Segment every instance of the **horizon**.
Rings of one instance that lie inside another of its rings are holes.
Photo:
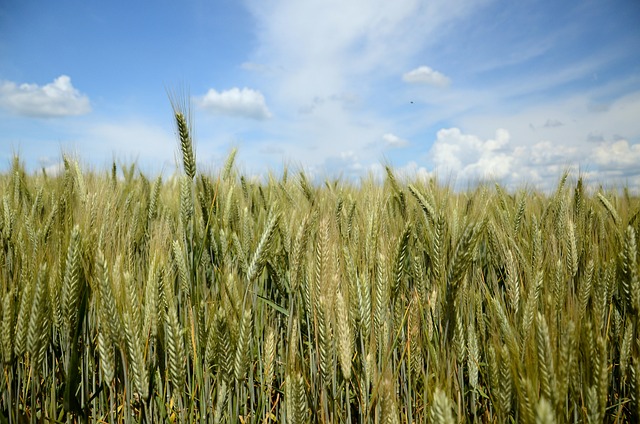
[[[567,2],[444,1],[424,2],[404,0],[390,4],[380,1],[335,2],[276,0],[266,3],[253,0],[210,3],[194,0],[179,5],[164,1],[153,5],[118,2],[94,4],[65,0],[52,4],[10,0],[0,5],[0,170],[7,171],[16,152],[30,172],[60,167],[63,152],[79,158],[83,165],[95,168],[136,161],[144,174],[171,173],[179,161],[176,133],[168,91],[190,94],[194,143],[199,170],[220,168],[233,148],[238,148],[237,167],[250,177],[296,168],[311,176],[356,182],[370,175],[384,177],[384,165],[391,165],[396,173],[426,179],[433,175],[448,176],[463,187],[484,179],[512,188],[528,186],[544,191],[553,190],[566,168],[586,178],[590,185],[640,187],[640,32],[636,24],[640,14],[640,4],[631,0]]]
[[[243,165],[235,159],[239,153],[237,149],[219,163],[203,169],[199,161],[194,181],[201,176],[212,178],[220,178],[229,159],[233,153],[231,173],[239,180],[243,179],[250,184],[268,185],[272,179],[283,180],[286,174],[287,180],[299,180],[301,173],[310,185],[319,190],[329,184],[337,184],[341,188],[360,189],[367,185],[381,188],[389,179],[387,167],[396,181],[403,185],[418,185],[426,186],[435,185],[438,189],[460,194],[472,193],[482,188],[493,187],[512,195],[524,194],[538,194],[552,197],[559,187],[574,187],[580,181],[585,194],[592,196],[598,193],[608,194],[613,193],[622,194],[627,192],[633,196],[640,196],[640,187],[636,186],[620,180],[613,182],[590,180],[588,175],[582,170],[567,166],[558,174],[548,187],[540,187],[527,182],[509,185],[490,177],[460,180],[452,173],[444,176],[437,171],[424,175],[399,171],[389,163],[379,162],[380,171],[370,170],[356,178],[347,178],[339,174],[309,174],[303,167],[285,163],[278,169],[269,169],[259,174],[243,174]],[[126,174],[132,170],[134,179],[140,177],[152,181],[160,177],[163,184],[177,184],[185,174],[181,158],[177,158],[176,164],[168,169],[155,170],[147,172],[139,166],[137,161],[126,162],[113,159],[105,166],[96,166],[83,160],[77,156],[62,152],[61,161],[50,167],[42,167],[30,170],[25,168],[25,164],[19,155],[14,155],[6,169],[0,168],[0,177],[4,176],[9,177],[16,160],[29,178],[43,177],[48,178],[64,177],[66,158],[72,168],[76,162],[84,176],[91,175],[98,178],[102,175],[106,178],[112,178],[112,168],[116,165],[116,178],[121,182],[126,180]]]

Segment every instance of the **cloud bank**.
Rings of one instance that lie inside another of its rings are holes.
[[[498,129],[493,138],[483,139],[476,135],[464,133],[456,127],[438,130],[437,138],[427,154],[439,174],[456,176],[457,182],[496,181],[511,187],[517,187],[524,183],[530,183],[543,190],[553,189],[560,175],[566,170],[578,171],[578,167],[590,179],[595,182],[615,184],[628,184],[632,187],[640,187],[640,169],[637,165],[640,161],[640,143],[630,143],[627,139],[607,140],[580,146],[542,141],[531,144],[513,142],[510,133],[504,129]]]
[[[15,115],[40,118],[50,118],[81,115],[91,112],[91,105],[88,97],[73,87],[70,76],[61,75],[51,83],[41,86],[34,84],[19,84],[9,81],[0,81],[0,107]]]

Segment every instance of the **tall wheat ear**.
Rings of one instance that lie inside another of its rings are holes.
[[[193,143],[191,135],[192,131],[190,99],[188,94],[183,91],[179,93],[173,92],[168,93],[174,115],[178,135],[180,143],[179,145],[183,162],[183,169],[186,175],[192,180],[195,178],[196,170],[196,160]]]

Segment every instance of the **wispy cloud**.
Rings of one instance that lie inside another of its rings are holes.
[[[547,119],[547,120],[543,126],[547,128],[560,127],[564,125],[560,120],[554,119]]]
[[[618,95],[626,90],[621,80],[616,88],[593,84],[597,89],[565,89],[589,81],[594,74],[622,56],[619,50],[601,50],[589,55],[580,54],[564,62],[551,59],[558,53],[557,42],[567,38],[567,29],[556,26],[545,32],[521,38],[518,26],[531,22],[528,16],[519,16],[506,33],[491,25],[485,26],[474,46],[499,45],[497,50],[482,47],[478,54],[463,48],[470,40],[451,30],[454,26],[472,30],[480,17],[492,19],[491,1],[472,3],[463,0],[452,2],[436,1],[426,4],[411,0],[401,0],[391,6],[381,0],[329,4],[316,0],[302,4],[287,0],[277,0],[267,3],[249,0],[249,9],[257,21],[258,46],[249,59],[262,65],[244,67],[257,71],[277,115],[268,130],[290,156],[315,169],[333,170],[347,177],[372,171],[385,155],[391,154],[399,169],[405,168],[410,161],[418,162],[413,168],[428,176],[427,166],[445,173],[454,172],[458,181],[494,178],[509,183],[528,180],[543,187],[551,187],[568,164],[594,163],[596,156],[580,147],[590,131],[606,135],[589,149],[611,142],[611,133],[632,137],[638,127],[628,115],[636,102],[630,101],[623,107]],[[335,101],[348,95],[359,100],[350,103]],[[608,107],[595,111],[593,105],[602,103]],[[276,68],[280,71],[266,75],[263,70]],[[415,151],[424,145],[422,156]],[[410,149],[406,139],[414,140]],[[470,54],[453,54],[461,50]]]
[[[92,111],[89,98],[74,87],[69,76],[61,75],[52,82],[42,86],[24,83],[19,85],[10,81],[0,81],[0,107],[13,114],[30,117],[49,118],[78,115],[83,115]]]
[[[176,164],[180,163],[177,140],[173,127],[168,128],[143,118],[132,117],[127,119],[113,120],[93,120],[74,125],[69,132],[73,134],[72,141],[62,144],[63,151],[71,151],[78,154],[79,158],[104,166],[109,164],[111,160],[115,158],[118,162],[131,163],[136,162],[143,171],[153,173],[164,171],[174,172]],[[46,154],[53,157],[57,152],[53,151]]]
[[[281,147],[277,145],[273,144],[267,144],[260,147],[259,152],[263,154],[272,155],[280,155],[285,153],[285,150]]]
[[[197,99],[197,104],[204,109],[213,113],[259,120],[269,119],[272,115],[266,104],[264,95],[259,91],[248,88],[239,88],[235,87],[230,89],[219,92],[214,89],[210,89],[205,95]]]
[[[250,72],[254,72],[259,74],[272,75],[283,71],[283,69],[267,65],[262,63],[257,63],[248,61],[244,62],[240,65],[240,68],[246,71]]]
[[[391,3],[383,0],[354,0],[346,3],[338,0],[312,0],[301,2],[286,0],[265,1],[248,0],[247,5],[256,22],[257,34],[257,46],[243,67],[250,70],[261,71],[254,74],[255,80],[268,98],[276,116],[266,130],[287,146],[287,152],[295,152],[297,160],[319,167],[328,158],[339,158],[344,151],[358,152],[359,159],[363,164],[375,163],[381,159],[383,150],[390,146],[380,140],[381,134],[395,131],[397,117],[389,112],[390,101],[380,106],[391,94],[387,85],[389,81],[398,81],[415,60],[415,56],[436,39],[443,26],[469,15],[484,2],[470,4],[462,0],[447,1],[441,0],[426,3],[414,0],[399,0]],[[274,73],[263,74],[266,69],[279,69]],[[403,93],[395,93],[398,99]]]
[[[408,83],[421,84],[426,84],[438,87],[447,87],[451,82],[450,78],[439,72],[427,66],[422,66],[405,73],[403,76],[403,80]]]

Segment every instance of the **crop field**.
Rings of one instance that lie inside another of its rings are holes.
[[[510,191],[490,183],[460,193],[434,180],[426,182],[398,179],[389,167],[383,182],[364,180],[358,185],[337,180],[314,186],[304,173],[285,173],[258,183],[237,174],[232,153],[215,176],[199,172],[186,118],[178,111],[176,117],[182,161],[180,175],[147,179],[134,165],[89,172],[69,157],[60,175],[27,174],[18,158],[0,178],[0,306],[1,331],[0,422],[36,422],[307,423],[640,422],[639,262],[640,200],[623,188],[611,190],[588,186],[580,176],[559,175],[556,191],[548,194],[529,189]]]

